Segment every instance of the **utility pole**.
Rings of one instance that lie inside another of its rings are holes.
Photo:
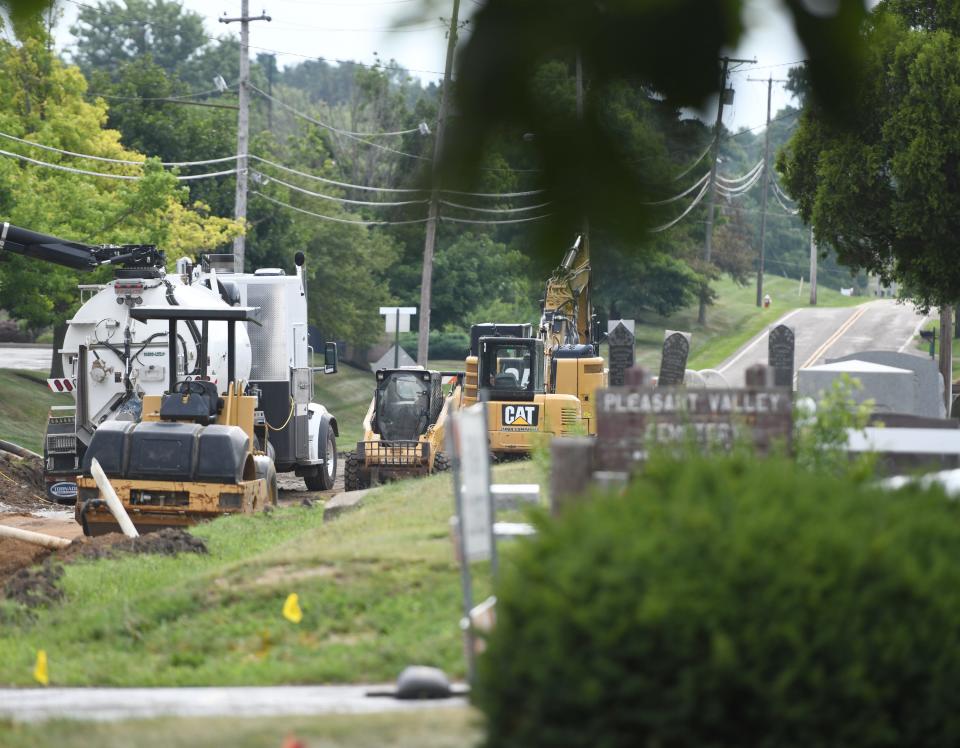
[[[712,238],[716,197],[716,184],[719,154],[720,136],[722,123],[723,109],[726,104],[732,104],[733,90],[729,91],[729,101],[727,101],[728,92],[727,83],[730,63],[756,63],[756,59],[749,60],[725,57],[721,58],[722,68],[720,80],[720,91],[717,114],[714,130],[713,146],[711,152],[711,166],[708,197],[708,206],[704,252],[704,261],[710,263],[712,253]],[[698,321],[701,325],[706,323],[706,295],[702,292],[700,298]]]
[[[953,311],[952,306],[941,306],[940,311],[940,351],[939,366],[944,382],[944,400],[947,417],[950,417],[952,402],[952,351],[951,318]]]
[[[418,337],[417,364],[426,367],[428,362],[431,303],[432,268],[439,218],[439,163],[442,152],[450,95],[453,59],[456,46],[458,18],[460,0],[453,0],[453,5],[448,36],[448,40],[432,166],[433,175],[431,196],[426,227],[421,283],[420,312],[418,327]]]
[[[241,16],[232,18],[222,16],[218,21],[225,24],[240,22],[240,44],[238,113],[235,212],[235,218],[245,222],[247,209],[249,130],[249,22],[257,20],[271,21],[271,17],[264,12],[255,17],[249,16],[249,0],[241,0]],[[245,233],[234,239],[234,264],[235,272],[242,273],[244,269]]]
[[[770,132],[771,116],[772,86],[774,82],[782,83],[787,81],[780,79],[774,80],[771,74],[766,81],[768,90],[767,95],[767,105],[764,149],[763,184],[761,212],[760,241],[756,291],[756,304],[758,308],[762,307],[765,254],[765,241],[770,171]],[[765,82],[760,78],[747,78],[752,82]]]
[[[813,227],[811,225],[810,232],[810,297],[809,304],[814,307],[817,303],[817,256],[818,254],[815,240]]]

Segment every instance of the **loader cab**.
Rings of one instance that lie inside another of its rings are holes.
[[[374,429],[384,441],[415,440],[425,432],[429,426],[435,423],[443,404],[440,373],[414,367],[394,369],[381,369],[376,372],[377,386],[375,400],[375,418]]]
[[[535,395],[544,393],[544,349],[542,340],[532,338],[481,337],[478,346],[478,381],[480,390],[487,399],[494,401],[534,400]]]

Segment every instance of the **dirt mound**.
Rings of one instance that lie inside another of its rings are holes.
[[[179,528],[167,528],[149,533],[136,538],[127,538],[118,532],[91,538],[83,537],[76,540],[66,549],[56,554],[57,559],[68,561],[78,558],[94,559],[107,558],[115,558],[122,553],[169,555],[175,555],[181,553],[207,553],[207,547],[202,540]]]
[[[7,579],[23,568],[31,566],[40,562],[50,554],[50,550],[40,546],[13,539],[3,538],[0,542],[0,586]]]
[[[0,504],[20,510],[33,510],[50,507],[53,503],[45,498],[45,488],[42,459],[36,458],[19,458],[0,450]]]
[[[4,586],[3,593],[5,598],[24,605],[31,608],[50,604],[59,600],[63,597],[63,593],[56,585],[63,573],[63,567],[52,563],[51,559],[47,557],[42,566],[28,569],[22,569],[14,574]]]
[[[32,607],[49,604],[60,599],[63,593],[55,586],[63,572],[61,564],[71,563],[80,559],[93,559],[116,558],[126,553],[141,554],[176,555],[180,553],[207,553],[207,547],[202,540],[179,528],[168,528],[136,538],[128,538],[118,532],[91,538],[81,537],[61,551],[53,552],[41,547],[15,540],[0,539],[0,584],[6,581],[2,588],[2,597]],[[34,566],[42,560],[43,566]]]

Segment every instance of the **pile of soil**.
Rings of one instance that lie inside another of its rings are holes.
[[[172,556],[181,553],[198,553],[203,554],[208,552],[204,541],[179,528],[167,528],[143,535],[137,538],[128,538],[118,532],[92,538],[82,537],[77,539],[67,548],[56,554],[58,560],[69,561],[79,558],[93,559],[114,558],[124,553],[165,555]]]
[[[0,449],[0,504],[19,510],[34,510],[52,507],[53,503],[45,498],[46,489],[43,476],[43,464],[40,458],[20,458]]]
[[[31,608],[50,604],[59,600],[63,597],[63,593],[56,585],[63,573],[63,567],[53,563],[48,557],[41,566],[32,568],[22,569],[14,574],[8,581],[4,587],[3,592],[5,598],[24,605]]]
[[[168,528],[136,538],[128,538],[118,532],[91,538],[81,537],[60,551],[54,551],[16,540],[0,539],[0,597],[31,607],[51,604],[62,598],[62,593],[56,585],[63,572],[61,565],[83,559],[115,558],[126,553],[141,554],[176,555],[180,553],[207,553],[207,547],[202,540],[179,528]]]

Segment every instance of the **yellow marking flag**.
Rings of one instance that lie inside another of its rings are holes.
[[[45,686],[49,685],[49,680],[47,656],[46,651],[42,649],[37,652],[36,664],[33,673],[34,679],[41,684]]]
[[[290,593],[286,599],[282,611],[284,618],[293,623],[299,624],[303,618],[303,614],[299,604],[298,595],[295,593]]]

